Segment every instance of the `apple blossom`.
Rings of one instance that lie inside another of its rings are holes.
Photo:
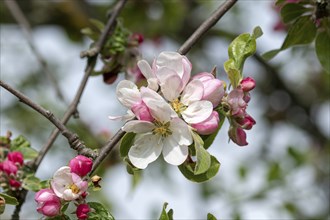
[[[71,172],[71,171],[70,167],[66,166],[59,168],[55,173],[54,172],[53,178],[51,181],[51,186],[54,192],[58,197],[68,201],[74,200],[76,199],[87,190],[88,185],[87,181],[83,181],[77,174]]]
[[[218,112],[214,111],[213,111],[211,115],[205,120],[201,122],[196,124],[192,124],[191,126],[195,129],[196,129],[197,133],[203,135],[209,135],[213,133],[218,129],[219,125],[219,116]]]
[[[41,190],[37,192],[35,196],[35,200],[37,203],[37,211],[42,214],[46,216],[51,217],[56,216],[60,214],[61,204],[60,198],[57,197],[53,191],[54,190],[48,189],[41,189]]]
[[[223,97],[225,92],[224,87],[224,82],[220,80],[215,78],[211,73],[206,72],[202,72],[202,73],[197,74],[191,79],[199,79],[203,84],[204,90],[202,100],[207,100],[212,102],[213,106],[214,107],[218,106],[221,101],[222,97]]]
[[[239,116],[244,115],[245,110],[247,106],[247,104],[244,100],[244,93],[242,89],[240,89],[236,88],[229,93],[227,97],[227,101],[230,107],[232,117],[233,116]]]
[[[241,128],[240,127],[230,126],[230,128],[228,132],[230,139],[235,143],[240,146],[244,146],[248,144],[248,142],[246,140],[246,135],[245,131]]]
[[[83,220],[88,218],[88,214],[90,211],[90,206],[89,208],[88,204],[82,204],[78,205],[78,206],[76,210],[76,216],[77,216],[79,220]]]
[[[13,152],[8,153],[7,157],[8,159],[9,160],[15,163],[15,164],[17,163],[22,166],[24,161],[23,154],[21,152],[17,151],[13,151]]]
[[[11,175],[12,174],[16,175],[16,174],[18,170],[18,169],[14,162],[11,161],[7,159],[8,160],[3,161],[1,167],[2,171],[4,171],[7,175]]]
[[[141,90],[141,95],[142,99],[149,109],[151,114],[155,120],[153,122],[137,120],[133,120],[126,123],[122,128],[123,131],[137,133],[133,145],[128,152],[128,156],[132,164],[138,168],[142,169],[146,168],[148,164],[156,160],[162,152],[165,161],[173,165],[180,165],[185,161],[188,155],[188,147],[192,142],[192,137],[188,125],[182,120],[176,116],[176,114],[169,104],[157,93],[151,89],[142,87]]]
[[[86,175],[91,171],[93,163],[93,161],[89,158],[82,155],[79,155],[74,158],[70,160],[69,165],[70,169],[71,167],[71,172],[75,173],[82,177]]]
[[[236,120],[241,127],[242,128],[248,130],[250,130],[253,126],[254,124],[255,126],[256,122],[252,117],[253,116],[251,116],[246,113],[243,118],[240,118],[236,119]]]
[[[245,92],[248,92],[253,89],[255,88],[256,84],[255,80],[253,78],[249,77],[246,77],[248,78],[244,78],[240,83],[240,85],[241,89]]]

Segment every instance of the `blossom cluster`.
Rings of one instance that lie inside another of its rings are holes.
[[[42,189],[36,193],[35,198],[36,203],[37,201],[37,211],[42,214],[46,216],[51,217],[61,215],[61,207],[69,202],[73,201],[76,207],[76,214],[79,219],[86,219],[90,210],[89,206],[86,202],[87,191],[88,187],[87,174],[91,171],[93,163],[91,159],[81,155],[79,155],[69,161],[69,166],[64,166],[60,168],[54,173],[53,177],[50,182],[50,188]]]
[[[189,152],[188,148],[194,141],[193,135],[208,135],[212,134],[218,130],[220,118],[219,111],[223,110],[223,106],[227,106],[229,115],[235,122],[233,127],[237,130],[250,128],[245,121],[253,119],[245,111],[249,97],[248,91],[251,90],[254,85],[250,78],[242,81],[240,87],[227,94],[225,90],[226,86],[225,82],[218,79],[211,73],[207,72],[202,72],[191,76],[192,65],[187,57],[175,52],[162,52],[153,62],[151,66],[144,60],[140,60],[137,64],[140,70],[146,79],[148,84],[139,88],[133,82],[126,80],[119,82],[116,91],[117,97],[121,104],[128,108],[127,115],[115,117],[109,116],[110,120],[120,118],[128,121],[121,129],[127,132],[132,132],[136,134],[133,144],[128,153],[128,157],[131,163],[136,167],[142,169],[146,168],[148,164],[156,160],[162,152],[165,161],[176,166],[180,165],[187,159]],[[248,144],[236,140],[240,138],[245,139],[239,134],[230,135],[233,141],[241,145]]]
[[[20,189],[22,184],[23,172],[24,162],[24,158],[22,153],[18,151],[13,151],[8,153],[4,161],[0,163],[0,179],[1,187],[9,191],[16,191]]]

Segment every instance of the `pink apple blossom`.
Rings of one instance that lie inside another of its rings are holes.
[[[255,88],[256,84],[255,80],[253,78],[249,77],[245,78],[240,82],[241,89],[245,92],[248,92]]]
[[[244,114],[247,104],[244,100],[244,93],[242,89],[240,89],[236,88],[229,93],[227,97],[227,101],[230,107],[232,117],[233,116],[240,116],[244,115]]]
[[[24,161],[23,154],[21,152],[17,151],[13,151],[13,152],[8,153],[7,157],[8,159],[9,160],[15,163],[15,164],[17,163],[21,165],[22,166]]]
[[[60,214],[61,204],[60,198],[57,197],[54,192],[50,189],[41,189],[41,190],[37,192],[35,196],[35,200],[37,203],[37,211],[42,214],[46,216],[51,217],[56,216]]]
[[[70,169],[71,167],[71,172],[75,173],[82,177],[86,175],[91,171],[93,163],[93,161],[89,158],[82,155],[79,155],[74,158],[70,160],[69,165]]]
[[[89,208],[88,204],[81,204],[77,207],[76,212],[76,216],[77,216],[79,220],[84,220],[88,218],[88,214],[90,211],[90,206]]]
[[[224,90],[224,82],[220,80],[215,78],[211,73],[203,72],[198,74],[197,74],[191,79],[199,79],[203,84],[204,90],[202,100],[207,100],[212,102],[214,108],[219,105],[223,96],[224,96],[225,91]]]
[[[219,116],[218,112],[214,111],[213,111],[209,118],[202,122],[195,124],[190,125],[195,129],[196,129],[197,133],[203,135],[209,135],[213,133],[218,129],[219,125]]]
[[[235,143],[240,146],[244,146],[248,144],[248,142],[246,140],[246,135],[245,131],[241,128],[239,127],[231,126],[228,132],[230,139]]]
[[[11,161],[7,159],[8,160],[3,161],[2,164],[1,168],[2,170],[3,171],[8,175],[14,174],[15,176],[16,174],[18,170],[18,169],[14,162]]]
[[[87,181],[83,181],[77,174],[71,172],[71,171],[70,167],[66,166],[59,168],[56,172],[55,172],[52,180],[51,181],[51,186],[54,192],[58,197],[63,199],[67,201],[75,200],[76,199],[87,190],[88,186],[88,182]]]
[[[145,103],[141,100],[141,101],[132,105],[131,109],[132,111],[139,120],[149,121],[153,121],[154,119],[151,115],[149,110]]]

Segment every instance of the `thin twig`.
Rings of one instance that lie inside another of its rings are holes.
[[[53,113],[32,101],[32,100],[25,95],[18,91],[13,88],[7,84],[0,80],[0,86],[4,88],[15,96],[22,102],[29,106],[33,109],[38,112],[46,118],[59,129],[64,137],[66,137],[72,149],[76,150],[80,154],[93,158],[97,158],[97,152],[85,146],[83,142],[80,141],[78,135],[68,130],[64,124],[58,119],[55,117]]]
[[[5,0],[5,3],[13,16],[17,22],[21,27],[26,38],[29,46],[31,50],[37,59],[44,73],[53,86],[58,97],[65,103],[65,99],[63,93],[62,93],[57,81],[53,74],[51,73],[49,69],[46,61],[39,52],[35,46],[35,45],[33,41],[32,32],[31,26],[29,22],[15,0]]]
[[[204,34],[219,21],[224,14],[238,1],[236,0],[229,0],[219,6],[219,8],[213,12],[211,16],[203,22],[189,38],[184,43],[178,50],[179,53],[183,55],[187,53],[198,40],[201,39]]]
[[[198,40],[213,26],[217,23],[220,19],[237,1],[238,0],[229,0],[224,3],[216,10],[212,13],[212,15],[203,22],[178,50],[179,53],[183,55],[187,53]],[[93,167],[91,173],[92,174],[97,168],[113,149],[125,134],[125,131],[124,131],[120,129],[117,132],[109,142],[104,146],[102,148],[100,151],[99,155],[96,159],[93,164]]]

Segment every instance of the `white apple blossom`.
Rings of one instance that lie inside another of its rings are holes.
[[[138,168],[142,169],[146,168],[148,164],[156,160],[162,152],[165,161],[173,165],[180,165],[185,161],[188,155],[188,146],[193,143],[190,129],[186,123],[178,117],[176,113],[166,101],[157,93],[151,89],[143,87],[141,89],[141,98],[148,107],[154,119],[152,122],[148,121],[134,120],[128,122],[121,128],[127,132],[133,132],[137,134],[133,145],[128,152],[128,156],[132,164]]]
[[[55,172],[51,181],[51,186],[54,192],[58,197],[63,199],[67,201],[71,201],[76,199],[87,190],[88,186],[88,182],[87,181],[83,181],[77,174],[71,172],[71,171],[70,167],[66,166],[64,166],[60,168]]]

